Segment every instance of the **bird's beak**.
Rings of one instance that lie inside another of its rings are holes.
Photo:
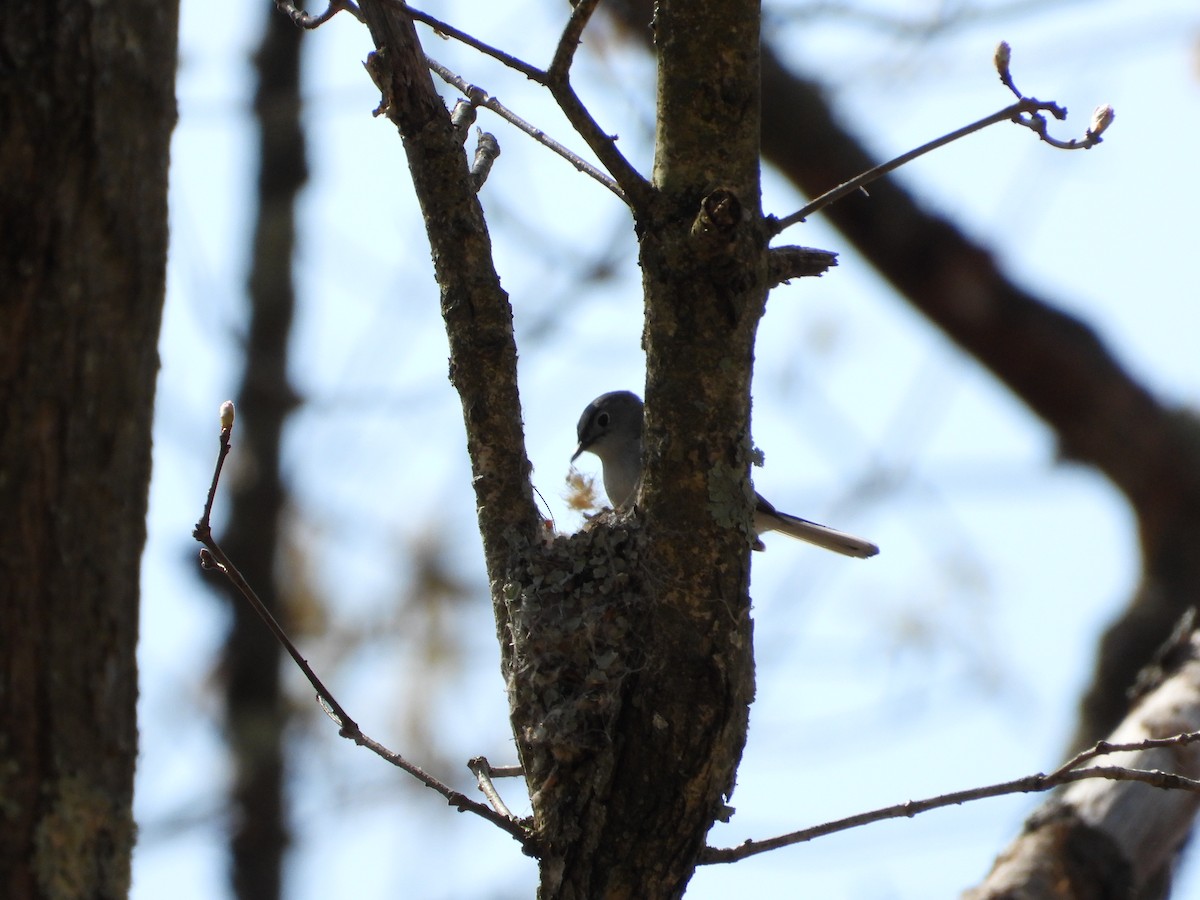
[[[577,447],[570,459],[570,463],[574,463],[583,452],[587,449],[581,441]]]

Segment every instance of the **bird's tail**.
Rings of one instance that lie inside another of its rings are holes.
[[[773,530],[831,551],[852,557],[865,559],[876,555],[880,552],[877,545],[859,537],[770,508],[764,510],[760,504],[756,517],[756,527],[759,532]]]

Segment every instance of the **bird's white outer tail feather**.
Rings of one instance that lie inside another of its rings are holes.
[[[772,509],[768,512],[760,508],[756,521],[756,527],[761,531],[774,530],[825,549],[856,558],[868,558],[877,555],[880,550],[875,544],[853,535]]]

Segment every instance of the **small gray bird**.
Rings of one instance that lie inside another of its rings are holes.
[[[571,459],[573,463],[583,452],[591,452],[601,460],[605,492],[615,508],[626,508],[634,502],[641,477],[642,455],[643,401],[630,391],[615,391],[600,396],[585,408],[577,427],[578,445]],[[851,557],[868,558],[877,555],[880,549],[874,544],[858,537],[779,511],[757,493],[753,524],[757,532],[777,531],[826,549]],[[756,549],[763,549],[761,541],[756,540]]]

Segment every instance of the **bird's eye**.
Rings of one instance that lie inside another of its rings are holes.
[[[602,412],[596,417],[596,424],[602,428],[608,427],[611,418],[607,412]]]

